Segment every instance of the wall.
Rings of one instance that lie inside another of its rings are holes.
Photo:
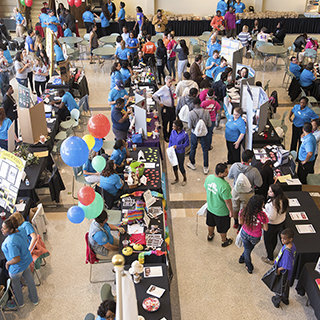
[[[275,0],[264,0],[263,7],[264,11],[268,10],[275,11],[275,10],[280,11],[294,11],[298,13],[302,13],[306,11],[305,10],[306,0],[281,0],[283,1]]]

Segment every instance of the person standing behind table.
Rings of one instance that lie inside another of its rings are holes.
[[[224,17],[225,21],[226,34],[227,38],[236,38],[236,16],[234,12],[232,7],[230,5],[229,10],[225,15]]]
[[[228,174],[228,169],[227,165],[222,163],[218,163],[215,168],[215,173],[208,176],[205,181],[204,186],[206,190],[207,204],[207,208],[206,223],[208,227],[208,231],[207,240],[212,241],[215,235],[214,230],[217,226],[217,231],[220,235],[221,239],[221,247],[227,247],[233,243],[233,238],[227,238],[227,233],[230,227],[230,219],[233,215],[233,211],[231,199],[232,197],[231,192],[231,188],[229,184],[225,179]]]
[[[209,129],[208,132],[208,144],[209,150],[213,149],[212,145],[212,141],[213,131],[216,121],[216,117],[218,113],[220,113],[221,106],[218,102],[214,100],[214,91],[213,89],[209,89],[207,93],[207,99],[201,103],[201,107],[209,112],[212,124]]]
[[[200,89],[201,88],[205,87],[205,83],[204,80],[206,77],[206,75],[202,73],[201,69],[200,68],[201,65],[203,60],[203,56],[200,54],[195,56],[195,60],[191,66],[190,69],[191,80],[195,81],[198,85]]]
[[[16,298],[18,304],[20,308],[24,306],[23,294],[20,280],[22,276],[28,286],[29,298],[35,306],[39,303],[37,291],[29,266],[33,260],[29,250],[28,249],[28,243],[27,236],[24,230],[18,230],[18,223],[15,217],[12,216],[3,222],[1,231],[6,238],[2,244],[1,248],[7,261],[6,263],[6,267],[9,272],[9,275],[12,280],[12,285]],[[15,302],[9,302],[7,306],[10,310],[17,307]]]
[[[207,53],[210,58],[212,56],[214,51],[218,51],[219,54],[221,50],[221,45],[218,43],[216,35],[212,35],[210,39],[210,42],[208,42],[207,47]]]
[[[60,25],[60,23],[58,19],[54,14],[54,11],[52,10],[50,10],[48,16],[48,17],[45,23],[50,30],[56,35],[56,38],[58,35],[58,25]]]
[[[8,117],[7,119],[5,111],[3,107],[0,107],[0,147],[6,150],[8,150],[8,131],[12,123],[12,122]]]
[[[91,30],[90,33],[89,40],[90,58],[90,64],[94,64],[95,62],[93,60],[93,50],[99,47],[98,38],[98,36],[96,32],[97,30],[97,24],[93,25]],[[100,59],[99,60],[100,62]]]
[[[173,49],[177,43],[174,39],[174,35],[171,33],[168,34],[168,39],[169,41],[167,45],[167,56],[168,58],[167,65],[170,77],[173,76],[173,81],[176,81],[176,71],[175,66],[176,56],[176,52],[173,51]]]
[[[234,5],[235,12],[236,14],[241,13],[243,13],[246,8],[245,4],[242,2],[240,1],[242,0],[236,0],[236,3]]]
[[[130,36],[126,44],[127,44],[127,48],[128,48],[130,52],[130,56],[132,62],[133,61],[137,54],[137,50],[139,47],[139,42],[137,38],[135,37],[135,33],[132,29],[129,34],[130,34]]]
[[[275,36],[274,37],[272,40],[274,44],[282,44],[284,43],[284,39],[286,35],[285,27],[284,26],[284,22],[282,21],[277,24],[277,27],[274,33],[272,33],[270,34]]]
[[[180,46],[179,49],[177,46],[178,44],[175,45],[173,49],[174,52],[178,53],[178,78],[180,82],[182,79],[182,74],[187,71],[188,60],[189,50],[184,39],[180,39],[182,40],[178,40],[178,42]]]
[[[115,87],[117,79],[123,81],[123,77],[120,71],[121,68],[121,64],[119,62],[115,62],[112,67],[111,70],[111,74],[110,72],[111,79],[110,90],[111,90]]]
[[[299,142],[299,147],[301,143],[300,138],[303,132],[303,127],[304,123],[309,122],[313,119],[319,118],[319,116],[311,109],[307,106],[309,101],[307,97],[301,97],[299,101],[299,104],[296,104],[292,109],[289,114],[289,121],[292,122],[292,136],[290,150],[290,151],[294,150],[296,152],[298,140]],[[292,119],[292,115],[294,115],[293,121]]]
[[[153,98],[159,105],[161,109],[161,114],[164,140],[169,143],[169,136],[170,138],[173,122],[176,118],[175,113],[174,96],[173,98],[174,89],[172,85],[173,80],[171,76],[166,76],[165,81],[165,85],[153,94]],[[168,128],[168,123],[169,125],[169,131]]]
[[[61,100],[55,100],[50,103],[50,104],[59,108],[58,114],[61,120],[65,121],[68,116],[70,116],[70,112],[74,109],[79,109],[79,107],[77,103],[73,97],[70,92],[66,92],[62,89],[61,88],[58,92],[58,96],[62,98]]]
[[[209,148],[208,143],[208,138],[209,130],[212,124],[209,112],[200,107],[201,103],[200,98],[196,97],[193,102],[195,107],[189,114],[188,121],[188,125],[191,130],[191,148],[189,156],[190,161],[186,166],[193,170],[196,170],[195,161],[196,151],[199,138],[203,153],[203,171],[206,176],[209,171],[209,163],[208,152]],[[200,137],[196,136],[194,132],[197,125],[200,120],[202,120],[207,128],[207,134]]]
[[[297,57],[292,56],[290,60],[289,71],[293,73],[297,80],[299,81],[302,70],[303,69],[299,66]]]
[[[175,93],[176,93],[177,97],[180,98],[189,94],[191,88],[196,88],[198,92],[199,88],[198,84],[194,81],[189,79],[192,77],[191,76],[189,72],[187,71],[183,73],[183,76],[184,80],[178,82]]]
[[[108,28],[110,25],[109,19],[104,14],[104,12],[101,12],[100,16],[99,16],[96,14],[93,15],[97,17],[98,18],[100,18],[101,22],[101,35],[103,36],[107,36],[108,34]]]
[[[125,3],[121,1],[120,4],[120,9],[118,13],[118,18],[116,20],[118,23],[119,25],[120,35],[122,31],[124,33],[123,28],[126,27],[126,31],[128,32],[128,30],[126,26],[125,26],[126,22],[125,17],[125,11],[124,6],[125,8]],[[125,41],[127,40],[123,38]]]
[[[23,60],[23,56],[20,50],[16,54],[15,58],[14,67],[16,71],[16,79],[18,83],[25,86],[26,87],[28,87],[28,71],[27,73],[28,68],[32,65],[29,63],[25,64]]]
[[[148,63],[150,58],[152,62],[152,64],[155,64],[155,58],[154,53],[155,53],[157,48],[156,48],[155,44],[151,41],[151,36],[149,33],[146,37],[147,42],[143,45],[142,50],[144,53],[145,57]]]
[[[71,31],[72,33],[76,33],[76,23],[75,18],[70,12],[67,8],[65,11],[65,22],[68,26],[68,27]]]
[[[111,110],[114,110],[113,109],[116,104],[116,100],[119,98],[124,98],[125,100],[125,108],[128,104],[134,97],[129,97],[128,93],[125,88],[122,80],[118,80],[117,79],[115,88],[112,89],[109,93],[108,98],[108,102],[111,107]]]
[[[154,26],[156,33],[162,33],[166,30],[166,26],[168,23],[167,17],[164,15],[163,14],[161,9],[159,9],[158,8],[157,13],[153,18],[152,23]]]
[[[83,166],[82,166],[84,178],[85,178],[86,182],[91,183],[96,183],[100,182],[100,173],[95,170],[92,165],[92,161],[94,157],[98,155],[98,153],[91,149],[89,152],[89,156],[87,160]]]
[[[210,23],[211,27],[212,25],[213,30],[218,30],[218,35],[223,35],[224,29],[224,19],[222,15],[220,10],[217,10],[216,12],[216,16],[213,17]]]
[[[264,243],[267,254],[267,257],[261,257],[261,260],[266,263],[273,265],[274,263],[274,251],[276,247],[278,238],[281,232],[285,227],[286,214],[289,208],[289,202],[280,185],[278,184],[273,184],[269,186],[268,194],[269,198],[265,205],[264,210],[269,220],[268,230],[264,232]]]
[[[4,88],[5,92],[6,92],[3,98],[3,107],[5,111],[6,117],[10,119],[12,122],[15,121],[15,131],[17,137],[18,135],[18,123],[17,121],[18,117],[17,108],[17,104],[14,98],[13,97],[14,90],[12,86],[10,84],[6,84]]]
[[[96,319],[97,320],[111,319],[115,319],[116,307],[116,302],[113,300],[104,300],[100,305],[97,312],[98,316]]]
[[[267,216],[263,210],[264,198],[260,195],[253,195],[249,200],[247,204],[239,214],[240,222],[242,226],[240,233],[241,239],[243,243],[244,250],[242,254],[239,259],[239,264],[245,263],[248,273],[252,274],[254,267],[252,263],[251,257],[251,253],[254,248],[259,242],[261,238],[262,234],[262,229],[267,232],[268,228],[268,223],[269,221]]]
[[[262,166],[260,172],[262,179],[263,182],[261,186],[256,188],[255,193],[258,194],[263,195],[265,199],[265,201],[267,201],[268,195],[269,186],[273,184],[274,182],[273,162],[271,160],[267,160]]]
[[[132,112],[130,108],[129,107],[127,111],[124,110],[125,104],[125,100],[122,98],[118,98],[114,107],[111,112],[112,128],[112,130],[117,140],[126,140],[127,138],[128,130],[130,126],[130,122],[129,117]]]
[[[205,72],[206,76],[206,81],[207,79],[210,83],[210,87],[212,85],[213,81],[213,77],[212,73],[215,67],[218,67],[220,64],[221,60],[219,57],[219,52],[218,50],[214,50],[211,57],[210,55],[206,62]]]
[[[40,58],[36,58],[35,65],[34,63],[33,69],[35,84],[35,89],[38,97],[41,97],[41,94],[45,94],[44,93],[46,84],[46,79],[48,75],[48,71],[46,67]],[[41,89],[41,93],[40,92],[40,87]]]
[[[244,25],[242,29],[242,32],[239,33],[238,36],[237,36],[243,47],[244,47],[248,50],[249,50],[249,46],[251,42],[252,39],[250,33],[247,31],[249,30],[248,26]]]
[[[156,62],[158,73],[158,85],[160,85],[162,84],[161,77],[162,75],[164,83],[165,81],[165,75],[164,70],[165,66],[167,63],[167,51],[162,39],[158,39],[157,44],[158,46],[156,52]]]
[[[320,135],[320,120],[318,117],[317,119],[313,119],[311,122],[312,128],[312,134],[315,136],[316,140],[316,145],[315,158],[315,162],[318,156],[319,149]]]
[[[15,16],[14,18],[16,21],[16,37],[22,37],[23,35],[25,19],[19,11],[19,10],[16,6],[13,10]]]
[[[110,19],[113,19],[113,21],[116,17],[116,7],[114,3],[110,0],[107,0],[107,1],[106,5],[108,10],[110,14]]]
[[[174,166],[173,169],[175,177],[175,180],[170,183],[173,185],[179,182],[178,170],[178,166],[183,177],[182,186],[185,186],[187,182],[186,173],[184,166],[185,154],[185,150],[189,145],[189,139],[188,135],[183,129],[183,124],[181,120],[175,120],[173,123],[173,129],[170,136],[169,141],[169,146],[167,147],[174,147],[178,162],[178,165]]]
[[[220,11],[221,12],[221,16],[225,16],[227,9],[228,11],[228,6],[226,2],[224,0],[220,0],[217,4],[217,6],[216,11]]]
[[[130,66],[128,61],[123,61],[122,66],[120,70],[121,73],[123,77],[124,85],[126,87],[130,87],[131,85],[131,77],[133,74],[133,72]]]
[[[90,33],[94,24],[95,24],[94,16],[92,12],[91,11],[91,5],[90,7],[89,5],[85,7],[85,11],[82,15],[82,17],[84,24],[86,28],[86,33]]]
[[[64,23],[62,29],[63,27],[63,31],[64,37],[71,37],[73,36],[71,31],[68,27],[66,23]]]
[[[4,97],[6,93],[5,86],[8,85],[9,85],[9,78],[8,63],[7,59],[4,56],[3,51],[4,50],[0,49],[0,84],[2,96]],[[0,45],[1,47],[1,43]]]
[[[303,126],[303,133],[301,137],[302,142],[301,143],[298,154],[298,177],[302,184],[307,184],[307,177],[309,173],[314,173],[315,155],[317,142],[315,137],[312,133],[312,126],[310,122],[306,122]]]

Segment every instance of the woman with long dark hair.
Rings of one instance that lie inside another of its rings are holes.
[[[161,85],[161,76],[163,77],[164,83],[165,81],[165,77],[164,68],[167,62],[167,52],[166,48],[162,39],[159,39],[157,42],[158,48],[157,46],[156,55],[156,63],[158,71],[158,84]]]
[[[32,65],[29,63],[25,63],[23,59],[23,55],[22,55],[21,51],[19,51],[16,53],[14,66],[16,71],[16,79],[18,83],[25,86],[26,87],[28,87],[28,68]]]
[[[272,184],[269,188],[268,193],[269,198],[265,206],[265,211],[269,220],[268,229],[264,233],[264,242],[267,254],[267,257],[261,257],[262,261],[269,264],[274,265],[274,258],[273,253],[275,248],[277,244],[277,237],[285,227],[284,226],[286,218],[286,214],[288,210],[289,206],[289,202],[280,185],[276,184]]]
[[[40,56],[39,56],[47,70],[50,70],[50,60],[48,56],[47,55],[46,51],[43,49],[41,50],[40,51]],[[50,78],[50,77],[49,73],[46,78],[46,82],[48,82]]]
[[[262,208],[264,203],[264,198],[260,195],[253,195],[249,200],[247,204],[244,208],[239,214],[239,219],[242,226],[240,233],[244,248],[244,252],[239,259],[239,263],[245,263],[248,273],[252,274],[254,267],[251,261],[251,253],[256,244],[259,242],[262,234],[262,229],[266,231],[268,230],[268,218],[264,212]]]
[[[121,69],[121,64],[119,62],[115,62],[112,67],[111,70],[111,74],[110,72],[111,79],[110,90],[112,90],[115,86],[116,81],[119,80],[123,81],[123,77],[120,71]]]
[[[256,189],[256,194],[259,194],[264,196],[265,200],[266,201],[268,197],[268,190],[270,185],[273,184],[274,180],[273,166],[273,162],[271,160],[267,160],[262,166],[262,168],[260,172],[263,182],[261,186]]]
[[[182,75],[187,69],[188,60],[189,50],[184,39],[182,39],[177,41],[179,42],[174,46],[173,51],[177,53],[178,53],[178,69],[177,74],[178,72],[178,78],[180,82],[182,79]],[[179,43],[180,47],[177,47]]]

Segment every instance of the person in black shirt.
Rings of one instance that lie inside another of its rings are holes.
[[[293,51],[298,52],[302,52],[302,51],[305,47],[306,46],[306,42],[307,38],[308,38],[307,33],[303,33],[303,34],[298,36],[295,40],[293,44],[295,45],[295,50]]]
[[[76,33],[76,25],[75,18],[70,12],[67,8],[65,11],[65,22],[70,30],[71,30],[72,33]]]
[[[275,31],[273,35],[274,35],[273,42],[275,44],[282,44],[284,43],[284,39],[286,35],[286,32],[284,27],[284,23],[282,22],[283,21],[279,22]]]
[[[17,120],[18,116],[17,111],[17,105],[15,100],[13,97],[14,90],[12,86],[9,84],[4,87],[4,89],[6,93],[3,99],[3,107],[6,114],[6,117],[10,119],[12,122],[15,121],[15,131],[17,137],[18,135],[18,125]]]

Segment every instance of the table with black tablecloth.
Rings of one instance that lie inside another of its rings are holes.
[[[262,148],[267,145],[281,145],[281,140],[277,133],[272,125],[268,119],[267,125],[269,125],[268,131],[267,132],[267,136],[265,140],[264,135],[259,135],[256,131],[253,135],[252,140],[252,148]],[[271,136],[271,134],[273,131],[273,136]]]
[[[293,241],[297,249],[297,254],[293,270],[291,281],[291,285],[293,284],[294,280],[299,278],[304,265],[308,262],[316,262],[320,255],[320,212],[309,193],[305,191],[295,191],[291,192],[285,192],[286,196],[290,199],[291,198],[297,198],[301,206],[295,207],[290,207],[288,212],[306,212],[308,220],[297,220],[293,221],[289,214],[285,223],[286,228],[292,229],[294,233],[294,237]],[[295,225],[299,225],[302,224],[312,224],[317,233],[300,234],[297,230]]]
[[[314,310],[317,319],[320,319],[320,290],[315,280],[320,278],[320,274],[316,271],[315,270],[316,263],[306,263],[303,268],[298,281],[296,288],[296,290],[298,294],[304,296],[306,292],[311,306]]]
[[[164,218],[164,210],[163,213],[154,219],[150,219],[150,225],[158,225],[162,231],[161,233],[163,241],[161,247],[161,251],[166,251],[165,233],[164,227],[165,229]],[[158,256],[154,254],[150,254],[152,255],[145,256],[145,263],[153,264],[165,263],[166,259],[165,255]],[[125,256],[125,265],[131,265],[132,261],[138,260],[138,253],[134,253],[129,256]],[[129,240],[130,236],[126,233],[124,234],[120,234],[119,249],[119,253],[122,254],[123,245],[122,240]],[[121,208],[122,212],[121,217],[122,219],[124,215],[123,210],[135,210],[135,205],[128,207],[123,205],[123,199],[121,202]],[[150,207],[161,207],[163,210],[162,202],[162,198],[157,198],[157,201]],[[144,201],[143,197],[139,197],[129,196],[136,200],[140,200]],[[127,226],[124,226],[125,230],[127,230]],[[144,231],[146,231],[147,227],[144,227]]]

